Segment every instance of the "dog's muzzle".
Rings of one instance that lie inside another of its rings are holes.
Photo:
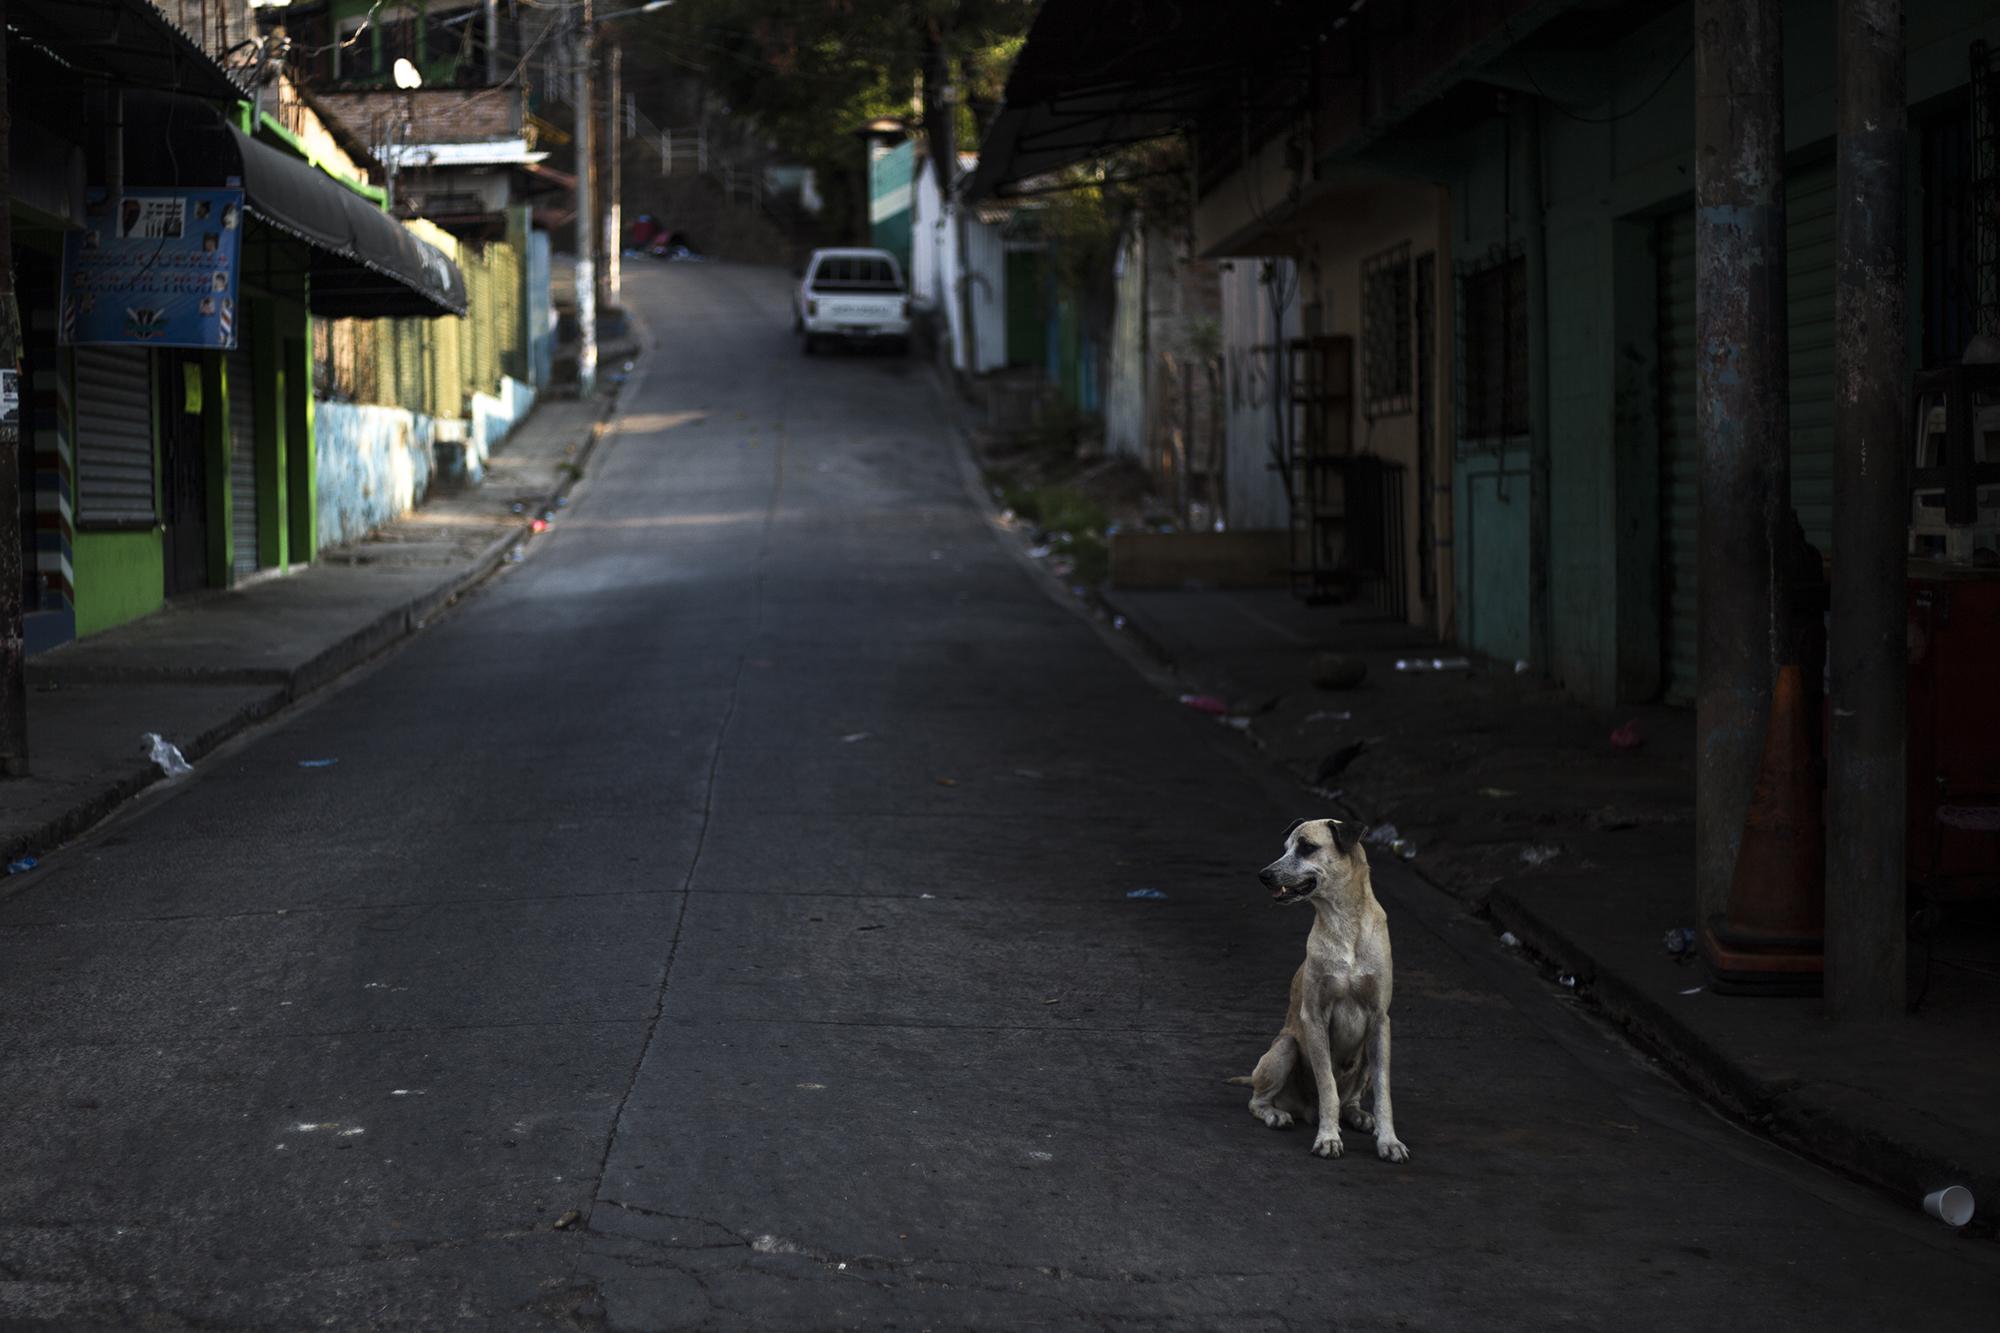
[[[1310,895],[1318,886],[1318,876],[1311,874],[1297,878],[1284,878],[1271,866],[1260,872],[1259,879],[1268,889],[1274,902],[1283,903],[1294,901]]]

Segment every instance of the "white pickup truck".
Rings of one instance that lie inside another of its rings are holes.
[[[910,306],[897,258],[882,249],[817,249],[809,258],[794,296],[795,332],[803,336],[803,350],[810,355],[826,340],[863,341],[886,346],[895,353],[907,352],[910,326]]]

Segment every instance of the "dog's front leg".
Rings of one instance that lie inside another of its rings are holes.
[[[1329,1158],[1339,1157],[1343,1151],[1338,1112],[1340,1103],[1331,1051],[1328,1016],[1302,1007],[1300,1042],[1306,1055],[1316,1086],[1318,1101],[1317,1131],[1311,1150],[1316,1155]]]
[[[1373,1096],[1377,1154],[1383,1160],[1400,1163],[1409,1160],[1409,1150],[1395,1135],[1390,1089],[1390,1057],[1391,1033],[1389,1016],[1385,1013],[1378,1016],[1370,1031],[1370,1061],[1373,1071]]]

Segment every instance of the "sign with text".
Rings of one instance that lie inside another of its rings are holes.
[[[65,234],[59,339],[63,345],[116,344],[192,348],[234,349],[237,345],[239,268],[243,222],[243,192],[239,189],[133,188],[114,196],[94,189],[86,200],[84,228]]]

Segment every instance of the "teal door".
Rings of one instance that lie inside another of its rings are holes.
[[[1043,297],[1043,258],[1038,252],[1019,250],[1007,252],[1005,264],[1007,330],[1007,363],[1010,368],[1044,366],[1046,357],[1046,336]]]

